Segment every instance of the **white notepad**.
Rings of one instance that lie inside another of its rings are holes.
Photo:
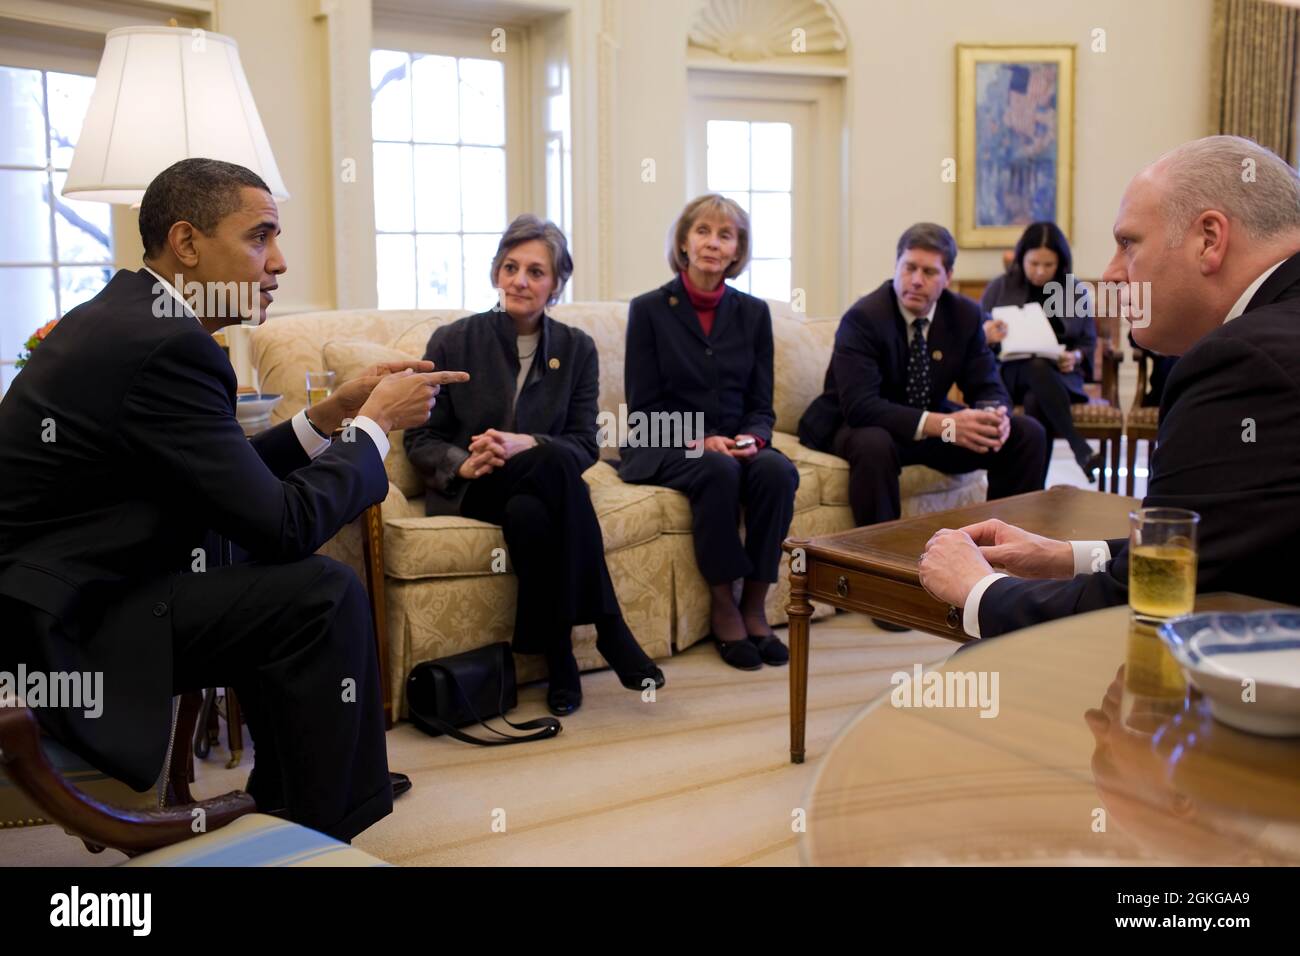
[[[1007,335],[1001,344],[1000,359],[1005,362],[1037,357],[1056,359],[1064,350],[1064,346],[1060,344],[1041,305],[1035,302],[1022,306],[1002,306],[994,308],[991,313],[993,319],[1005,321],[1007,328]]]

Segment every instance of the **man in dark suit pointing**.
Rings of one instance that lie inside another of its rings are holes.
[[[430,362],[382,370],[341,387],[331,399],[248,441],[236,421],[234,370],[210,333],[241,320],[261,321],[286,264],[277,244],[279,212],[264,182],[247,168],[194,158],[162,171],[145,192],[139,214],[146,269],[118,272],[98,296],[68,313],[41,344],[0,405],[0,613],[7,624],[0,646],[0,670],[103,673],[102,717],[74,708],[33,708],[45,729],[101,769],[142,790],[155,781],[165,757],[173,693],[215,685],[236,688],[257,749],[248,789],[260,807],[346,840],[392,810],[377,664],[366,596],[353,571],[314,552],[341,527],[386,494],[387,431],[425,422],[441,382],[466,380],[464,373],[432,372]],[[249,562],[220,568],[201,548],[209,531],[225,536],[249,555]]]
[[[1234,591],[1281,602],[1295,602],[1300,595],[1293,568],[1300,527],[1300,301],[1300,176],[1279,157],[1249,140],[1219,135],[1182,145],[1143,170],[1126,189],[1114,227],[1116,251],[1103,279],[1119,283],[1150,283],[1147,313],[1133,322],[1136,344],[1161,354],[1181,356],[1170,372],[1161,403],[1158,440],[1145,506],[1187,508],[1200,514],[1197,591]],[[920,564],[921,582],[936,598],[964,608],[966,632],[988,638],[1043,621],[1127,602],[1128,554],[1127,541],[1068,542],[1046,539],[995,520],[939,533],[930,542]]]

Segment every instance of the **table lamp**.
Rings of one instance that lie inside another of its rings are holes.
[[[93,93],[62,193],[69,198],[138,205],[148,184],[159,172],[183,158],[204,157],[236,163],[260,175],[278,201],[289,198],[242,68],[236,42],[230,37],[197,29],[149,26],[114,29],[107,35]]]

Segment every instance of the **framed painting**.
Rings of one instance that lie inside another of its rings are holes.
[[[1072,223],[1075,45],[1008,46],[959,44],[956,48],[957,82],[957,243],[966,248],[1012,247],[1029,222],[1052,219],[1069,237]]]

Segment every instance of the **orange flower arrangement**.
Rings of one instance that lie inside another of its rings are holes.
[[[19,368],[23,367],[30,358],[32,352],[48,335],[57,324],[59,319],[52,319],[36,331],[24,344],[25,351],[16,359],[15,366]]]

